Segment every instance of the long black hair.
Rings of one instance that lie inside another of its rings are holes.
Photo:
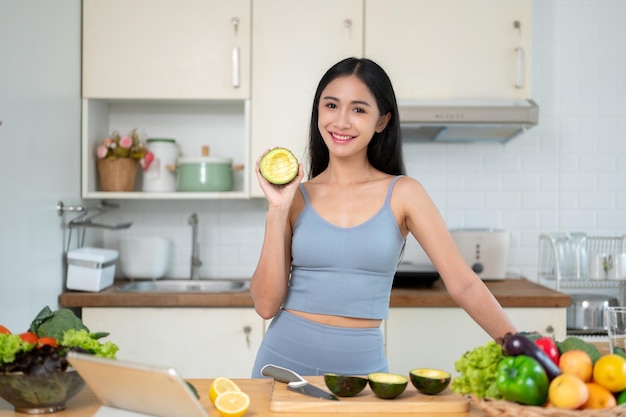
[[[381,115],[390,113],[391,117],[385,129],[381,133],[376,132],[369,144],[367,152],[369,162],[374,168],[391,175],[405,175],[397,102],[391,81],[385,71],[374,61],[364,58],[351,57],[338,62],[329,69],[320,80],[314,98],[311,117],[308,152],[310,160],[309,179],[313,178],[325,170],[329,162],[329,152],[320,132],[318,126],[320,97],[327,85],[337,78],[355,75],[368,87],[375,99]]]

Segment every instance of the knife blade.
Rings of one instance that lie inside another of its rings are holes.
[[[292,370],[272,364],[267,364],[261,369],[261,374],[265,376],[270,376],[278,381],[287,383],[287,388],[292,391],[296,392],[316,398],[331,400],[339,400],[336,396],[308,383],[304,378]]]

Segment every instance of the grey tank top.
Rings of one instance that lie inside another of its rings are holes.
[[[346,228],[338,227],[324,220],[312,207],[307,192],[301,183],[300,188],[305,200],[305,205],[294,226],[292,241],[292,268],[288,291],[283,307],[289,309],[313,313],[372,319],[388,319],[390,293],[394,275],[405,242],[390,206],[391,193],[399,175],[391,181],[383,206],[375,215],[365,222],[354,227]]]

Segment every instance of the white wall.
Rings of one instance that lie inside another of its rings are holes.
[[[534,5],[533,40],[533,96],[540,105],[540,125],[506,145],[407,145],[406,156],[409,173],[423,182],[441,210],[450,227],[500,227],[513,233],[508,270],[536,278],[539,233],[551,231],[583,231],[595,235],[626,234],[626,81],[626,48],[622,47],[626,34],[626,4],[618,0],[535,0]],[[0,323],[24,323],[27,319],[13,319],[13,314],[36,313],[41,306],[55,303],[62,285],[61,262],[62,238],[54,207],[58,199],[70,199],[78,194],[79,159],[79,122],[67,122],[60,128],[59,118],[77,118],[79,89],[77,55],[79,28],[79,1],[65,0],[50,6],[44,1],[3,0],[0,4],[0,104],[0,142],[9,149],[0,165],[1,224],[0,233]],[[105,245],[115,247],[119,237],[127,235],[169,235],[177,242],[172,276],[187,276],[189,268],[191,233],[186,220],[191,213],[198,212],[203,277],[247,277],[253,272],[263,236],[264,202],[254,201],[219,201],[123,202],[120,210],[106,215],[104,221],[134,221],[132,229],[104,234]],[[28,153],[28,159],[10,156]],[[7,123],[18,118],[19,124]],[[62,16],[65,24],[57,24]]]
[[[53,309],[57,309],[57,297],[63,289],[63,229],[55,208],[58,200],[74,203],[79,202],[80,139],[80,0],[1,0],[0,6],[0,136],[0,322],[15,332],[25,331],[33,318],[47,304]]]

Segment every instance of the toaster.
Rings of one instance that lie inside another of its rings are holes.
[[[465,261],[476,274],[483,280],[502,280],[506,278],[506,267],[510,238],[510,234],[505,231],[494,229],[456,229],[451,231],[452,236]]]

